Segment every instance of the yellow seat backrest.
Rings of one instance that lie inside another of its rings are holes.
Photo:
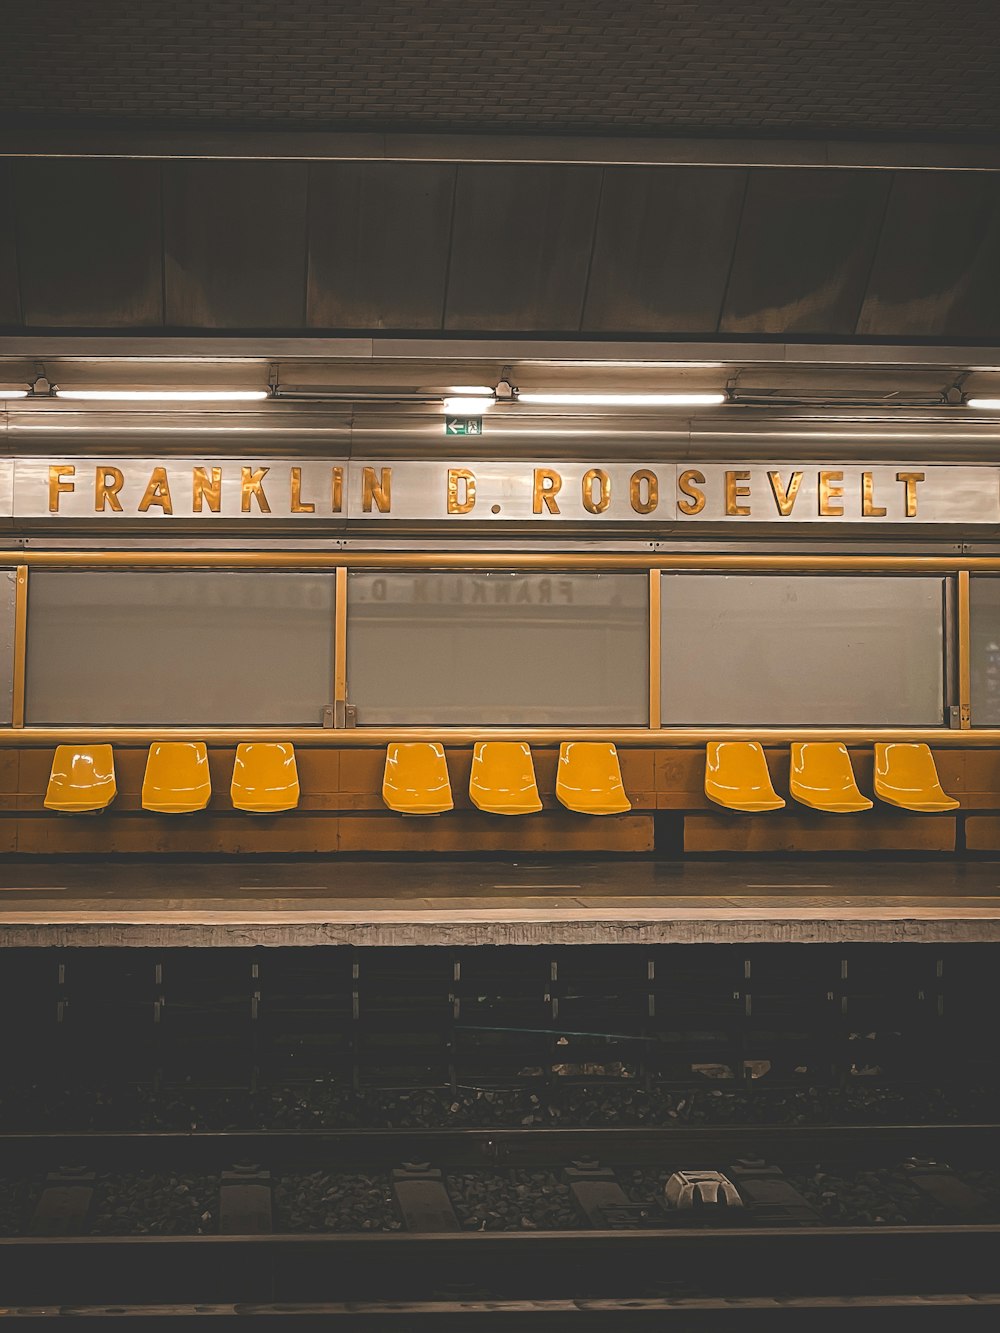
[[[60,745],[55,751],[44,801],[45,808],[62,812],[73,813],[95,812],[106,808],[114,798],[117,792],[112,746],[108,744],[90,746]]]
[[[294,748],[290,743],[266,743],[253,742],[238,744],[231,786],[231,800],[234,808],[254,813],[277,813],[295,808],[299,803],[300,791]]]
[[[881,801],[906,809],[928,813],[957,809],[960,804],[958,800],[946,794],[942,788],[932,753],[925,743],[875,743],[874,791]]]
[[[871,809],[874,803],[862,794],[857,786],[849,754],[844,744],[839,742],[809,742],[791,744],[790,792],[797,801],[811,808],[831,813],[853,813]]]
[[[623,813],[632,808],[624,788],[616,747],[610,743],[572,741],[561,743],[557,773],[556,794],[560,802],[569,809],[583,814],[604,815]]]
[[[149,749],[142,788],[142,805],[144,809],[165,813],[192,813],[206,808],[211,795],[211,783],[206,744],[202,742],[156,742]]]
[[[382,790],[383,800],[389,809],[408,815],[436,815],[453,809],[454,805],[444,746],[438,743],[390,743],[387,748]]]
[[[527,743],[490,741],[475,743],[470,780],[470,798],[478,809],[495,814],[514,815],[533,813],[543,809],[538,793],[530,748]]]
[[[763,749],[758,742],[736,741],[709,742],[706,748],[705,794],[712,802],[729,809],[744,812],[763,812],[784,808],[785,802],[774,790]]]

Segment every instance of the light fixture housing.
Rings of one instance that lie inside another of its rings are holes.
[[[270,395],[269,391],[252,389],[226,390],[178,390],[156,389],[145,390],[117,389],[67,389],[55,388],[55,396],[62,399],[84,401],[153,402],[245,402],[266,400]]]
[[[495,400],[492,396],[452,396],[446,397],[443,401],[445,412],[452,415],[465,416],[479,416],[493,407]]]
[[[728,402],[727,393],[720,391],[659,393],[597,392],[538,392],[530,391],[518,391],[517,402],[544,405],[580,406],[653,407],[684,407],[719,406]]]
[[[989,398],[987,397],[970,397],[965,400],[964,406],[974,409],[1000,411],[1000,397]]]

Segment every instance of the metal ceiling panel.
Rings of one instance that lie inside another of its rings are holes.
[[[24,323],[30,327],[129,328],[163,325],[160,165],[154,162],[117,160],[46,160],[19,160],[14,169],[20,280]]]
[[[347,329],[441,329],[456,167],[446,164],[355,162],[311,165],[310,176],[307,323],[312,327]]]
[[[0,162],[0,325],[13,327],[20,323],[20,304],[18,287],[15,222],[13,191],[13,169],[10,163]]]
[[[579,329],[592,250],[602,172],[601,168],[533,165],[463,165],[458,170],[445,327],[455,330],[575,331]]]
[[[865,171],[752,169],[749,178],[739,233],[720,323],[721,333],[794,333],[835,335],[853,333],[876,246],[888,188],[887,175]]]
[[[170,162],[163,167],[164,276],[167,325],[184,328],[301,328],[304,322],[304,290],[306,259],[306,164],[293,162]]]
[[[985,173],[950,173],[945,180],[934,174],[900,173],[895,176],[883,230],[857,329],[860,334],[929,337],[987,338],[1000,335],[1000,177]]]
[[[583,322],[586,331],[645,332],[715,332],[736,237],[747,172],[740,168],[653,168],[608,168],[605,172]]]

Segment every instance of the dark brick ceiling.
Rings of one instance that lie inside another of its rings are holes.
[[[917,0],[717,0],[614,3],[610,0],[511,0],[488,5],[478,0],[373,0],[369,3],[304,0],[4,0],[0,125],[15,127],[417,130],[540,133],[795,135],[996,141],[1000,136],[1000,0],[960,0],[948,5]]]

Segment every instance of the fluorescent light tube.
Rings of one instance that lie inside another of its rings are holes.
[[[179,402],[236,402],[265,400],[269,395],[267,390],[72,390],[55,389],[56,397],[72,400],[93,401]]]
[[[518,402],[551,405],[580,406],[711,406],[724,404],[727,400],[726,394],[721,392],[661,393],[593,393],[589,392],[541,393],[529,391],[518,393]]]
[[[1000,398],[977,398],[969,398],[965,400],[965,406],[975,409],[1000,411]]]
[[[0,388],[0,400],[21,399],[28,397],[28,391],[25,389],[12,389]]]
[[[448,397],[444,399],[444,409],[447,413],[457,415],[480,415],[494,406],[494,397],[484,397]]]

